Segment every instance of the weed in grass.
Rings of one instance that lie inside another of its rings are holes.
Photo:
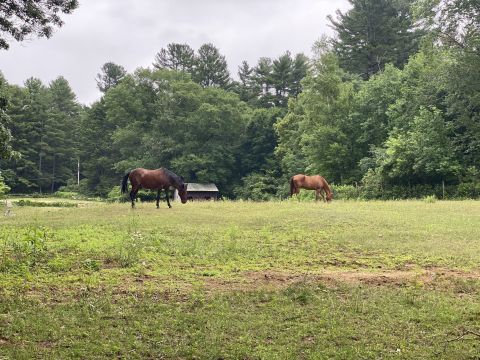
[[[423,201],[426,203],[434,203],[438,200],[437,199],[435,195],[428,195],[423,198]]]
[[[48,260],[49,254],[47,247],[47,242],[53,238],[53,233],[50,229],[40,226],[29,226],[23,233],[21,233],[16,236],[7,234],[4,238],[2,244],[0,263],[0,272],[18,272],[23,273],[32,270],[40,264],[44,263]]]
[[[121,237],[121,240],[115,245],[110,258],[107,262],[118,263],[122,268],[132,267],[138,264],[141,259],[148,244],[148,239],[139,229],[138,220],[138,216],[134,214],[131,218],[128,228],[128,233]]]

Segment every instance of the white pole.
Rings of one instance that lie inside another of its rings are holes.
[[[80,172],[80,161],[78,158],[77,169],[77,186],[79,186]]]

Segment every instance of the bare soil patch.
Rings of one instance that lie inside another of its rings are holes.
[[[138,297],[147,296],[155,298],[159,301],[186,301],[191,293],[197,289],[211,294],[235,291],[254,291],[259,290],[274,291],[298,284],[312,285],[319,284],[330,287],[335,287],[343,284],[350,285],[358,285],[400,287],[418,285],[440,290],[451,290],[458,294],[471,292],[477,293],[476,286],[470,288],[463,285],[465,281],[480,281],[480,270],[466,271],[455,269],[442,268],[414,269],[405,270],[387,270],[383,271],[351,270],[332,270],[315,273],[307,273],[270,270],[252,271],[244,272],[233,278],[211,277],[200,277],[193,283],[184,280],[146,274],[140,274],[136,276],[127,276],[119,278],[116,285],[99,284],[91,287],[80,284],[76,284],[68,286],[32,286],[27,289],[24,294],[41,302],[55,304],[106,294],[113,297],[113,302],[128,297]]]
[[[364,284],[374,286],[404,286],[416,282],[426,285],[433,285],[437,282],[445,283],[449,281],[458,279],[469,280],[480,280],[480,271],[464,271],[452,269],[438,268],[429,268],[431,269],[409,270],[371,271],[358,270],[346,271],[327,271],[319,273],[292,273],[268,270],[264,271],[253,271],[244,273],[242,278],[236,279],[226,279],[210,278],[205,280],[205,289],[212,291],[218,291],[241,290],[249,291],[261,288],[271,289],[284,288],[296,283],[322,283],[326,285],[351,284]]]

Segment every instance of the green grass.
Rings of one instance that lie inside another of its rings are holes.
[[[293,201],[259,203],[243,202],[176,203],[168,210],[164,203],[158,211],[153,203],[139,203],[133,212],[128,205],[78,201],[78,207],[15,207],[13,216],[0,219],[0,358],[129,358],[288,359],[293,358],[480,359],[480,201],[420,201],[310,203]]]

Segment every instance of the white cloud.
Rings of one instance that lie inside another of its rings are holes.
[[[246,60],[253,66],[261,56],[276,58],[288,49],[294,54],[300,52],[309,53],[314,42],[323,34],[332,34],[325,17],[338,9],[345,10],[349,5],[347,0],[334,1],[316,0],[191,0],[102,0],[80,0],[80,6],[73,14],[64,17],[65,25],[55,33],[51,39],[35,39],[21,44],[13,43],[8,51],[0,51],[0,69],[10,83],[22,84],[28,77],[35,76],[47,83],[61,75],[67,79],[82,103],[90,103],[99,98],[100,94],[96,88],[95,77],[104,63],[111,60],[132,71],[141,66],[150,66],[157,52],[171,42],[187,43],[195,49],[207,42],[213,43],[227,59],[230,70],[234,75],[242,61]]]

